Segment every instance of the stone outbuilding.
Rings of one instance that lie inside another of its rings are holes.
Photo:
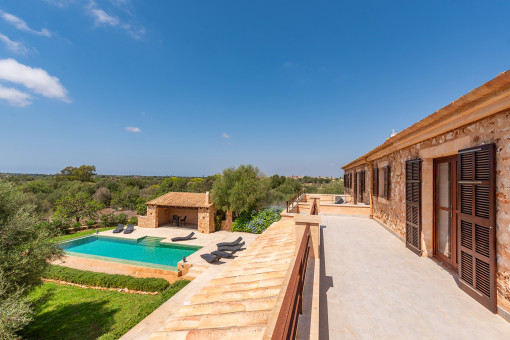
[[[169,226],[182,226],[188,228],[196,228],[198,232],[207,234],[215,231],[215,220],[216,208],[210,201],[209,192],[203,193],[171,192],[147,202],[147,215],[139,217],[138,226],[142,228],[155,228]]]

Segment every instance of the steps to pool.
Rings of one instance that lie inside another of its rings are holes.
[[[137,241],[137,244],[149,247],[157,247],[159,246],[161,241],[165,239],[164,238],[148,236],[142,238]]]

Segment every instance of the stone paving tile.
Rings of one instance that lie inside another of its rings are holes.
[[[417,256],[406,248],[402,242],[374,221],[361,217],[323,215],[322,219],[321,236],[321,274],[320,339],[487,339],[510,339],[510,324],[500,317],[490,312],[458,288],[454,276],[430,259]]]

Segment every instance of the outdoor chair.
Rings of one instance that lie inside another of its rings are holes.
[[[214,251],[210,253],[221,258],[229,258],[233,257],[233,253],[229,253],[224,251]]]
[[[125,229],[124,234],[129,234],[133,232],[134,230],[134,225],[132,224],[130,224],[126,227],[126,231]]]
[[[235,246],[239,244],[239,243],[242,239],[242,237],[239,237],[239,238],[232,242],[226,242],[218,243],[217,245],[218,247],[229,246]]]
[[[121,233],[124,229],[124,225],[122,224],[118,224],[115,230],[113,230],[113,233]]]
[[[180,219],[179,224],[185,225],[186,219],[187,216],[184,216],[184,218]]]
[[[240,250],[245,245],[245,241],[234,246],[222,246],[218,247],[218,251],[231,251],[234,253]]]
[[[200,255],[203,259],[209,263],[212,263],[217,261],[221,258],[219,256],[211,254],[203,254],[201,255]]]
[[[191,239],[195,233],[193,232],[192,231],[189,235],[182,237],[175,237],[171,239],[172,242],[181,241],[186,241]]]
[[[179,217],[177,215],[173,215],[172,221],[172,225],[173,224],[177,226],[179,226]]]

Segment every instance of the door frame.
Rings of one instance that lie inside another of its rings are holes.
[[[432,239],[433,249],[433,256],[451,271],[457,274],[458,268],[458,256],[457,237],[458,233],[457,226],[458,222],[457,201],[457,165],[458,155],[452,155],[433,159],[433,235]],[[451,210],[450,220],[451,238],[450,242],[451,246],[451,260],[445,257],[437,251],[438,223],[438,212],[439,206],[438,197],[439,179],[437,169],[437,164],[449,161],[454,165],[450,167],[450,198]]]

